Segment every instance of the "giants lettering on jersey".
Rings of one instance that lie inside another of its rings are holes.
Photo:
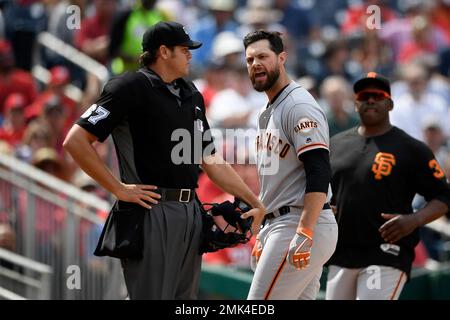
[[[317,128],[318,127],[318,123],[315,121],[311,120],[307,118],[301,118],[298,122],[296,126],[294,127],[294,131],[297,133],[308,133],[313,129]]]
[[[259,152],[265,150],[271,151],[275,154],[279,154],[279,158],[284,158],[287,154],[290,148],[289,144],[285,143],[279,138],[271,132],[265,132],[265,133],[256,137],[256,146],[257,152]]]

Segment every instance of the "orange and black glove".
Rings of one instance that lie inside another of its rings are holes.
[[[310,262],[311,249],[313,242],[313,231],[306,228],[301,228],[299,232],[296,233],[289,246],[289,249],[287,257],[288,262],[296,268],[301,269],[307,268]]]

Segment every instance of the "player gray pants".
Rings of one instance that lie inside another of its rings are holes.
[[[314,231],[313,244],[311,251],[311,256],[310,265],[304,269],[298,270],[286,261],[289,245],[296,232],[300,217],[301,209],[291,209],[290,213],[273,219],[265,224],[259,235],[260,240],[263,246],[263,250],[256,269],[249,293],[248,299],[253,300],[283,299],[286,300],[291,299],[315,300],[320,287],[320,279],[322,272],[323,264],[330,258],[334,251],[337,243],[338,228],[334,215],[331,210],[323,210]]]
[[[148,211],[144,219],[144,237],[143,260],[122,260],[123,269],[129,297],[133,299],[153,299],[157,300],[186,299],[193,299],[197,298],[202,256],[198,254],[200,234],[202,225],[199,204],[195,200],[188,203],[169,201],[161,202]]]
[[[328,274],[326,294],[326,300],[397,300],[402,290],[407,278],[404,272],[398,269],[392,267],[372,265],[365,268],[345,268],[338,266],[330,265]]]

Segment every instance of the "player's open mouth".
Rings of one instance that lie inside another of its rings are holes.
[[[266,75],[266,73],[264,72],[258,72],[254,74],[255,81],[256,80],[261,80],[265,79]]]

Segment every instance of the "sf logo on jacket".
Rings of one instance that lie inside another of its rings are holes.
[[[376,156],[374,162],[372,166],[372,171],[375,175],[375,179],[377,180],[381,180],[383,176],[388,176],[391,174],[393,166],[396,164],[396,160],[394,155],[389,153],[378,152]]]

